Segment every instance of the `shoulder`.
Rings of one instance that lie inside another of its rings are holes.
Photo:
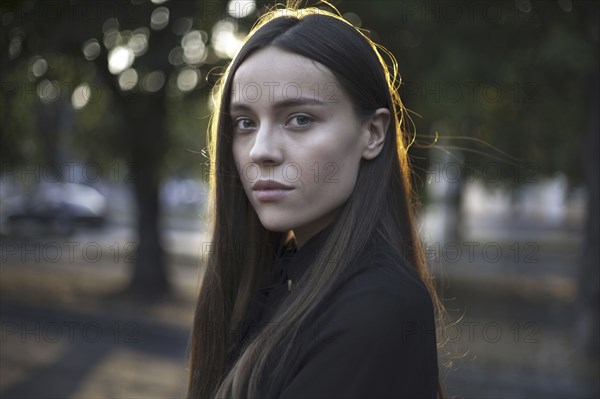
[[[373,397],[435,397],[438,370],[435,326],[432,302],[426,287],[409,271],[402,269],[411,266],[386,256],[372,258],[356,269],[308,319],[301,332],[301,338],[291,346],[296,353],[286,373],[290,374],[281,398],[336,397],[354,398]]]
[[[403,333],[407,329],[413,329],[417,323],[424,328],[430,328],[434,323],[434,313],[433,304],[429,292],[412,265],[400,258],[390,254],[383,254],[371,257],[354,269],[331,294],[329,298],[324,302],[317,317],[321,323],[325,323],[360,334],[371,334],[380,335],[386,333],[392,334]]]

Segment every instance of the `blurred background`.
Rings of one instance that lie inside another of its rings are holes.
[[[205,220],[209,162],[205,155],[205,132],[211,109],[211,89],[266,3],[262,1],[176,1],[172,0],[64,1],[1,1],[1,115],[0,176],[1,289],[0,396],[8,398],[77,398],[184,397],[186,386],[186,352],[201,264],[210,249]],[[470,398],[600,398],[598,328],[599,278],[598,50],[600,5],[591,1],[332,1],[345,17],[395,54],[402,79],[401,93],[417,133],[410,152],[415,172],[414,185],[421,199],[420,230],[427,245],[427,256],[450,317],[439,358],[450,396]]]

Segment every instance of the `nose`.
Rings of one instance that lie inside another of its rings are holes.
[[[283,162],[283,154],[277,130],[271,123],[262,123],[256,133],[254,142],[250,151],[249,157],[255,164],[279,164]]]

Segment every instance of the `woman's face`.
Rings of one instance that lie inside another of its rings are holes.
[[[337,212],[353,191],[357,178],[360,161],[370,136],[368,126],[359,120],[353,109],[352,101],[327,67],[308,58],[273,47],[267,47],[254,53],[241,64],[233,77],[230,109],[233,128],[233,154],[244,190],[264,227],[269,230],[282,232],[293,230],[299,246],[334,220]],[[282,184],[286,188],[261,187],[254,184],[270,181]]]

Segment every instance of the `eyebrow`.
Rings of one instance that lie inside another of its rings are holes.
[[[296,99],[288,99],[284,100],[274,103],[273,107],[277,109],[286,108],[295,106],[308,105],[313,105],[322,106],[327,105],[327,102],[318,99],[305,97],[301,97]],[[246,103],[236,102],[232,102],[230,106],[230,111],[243,110],[249,110],[252,108]]]

